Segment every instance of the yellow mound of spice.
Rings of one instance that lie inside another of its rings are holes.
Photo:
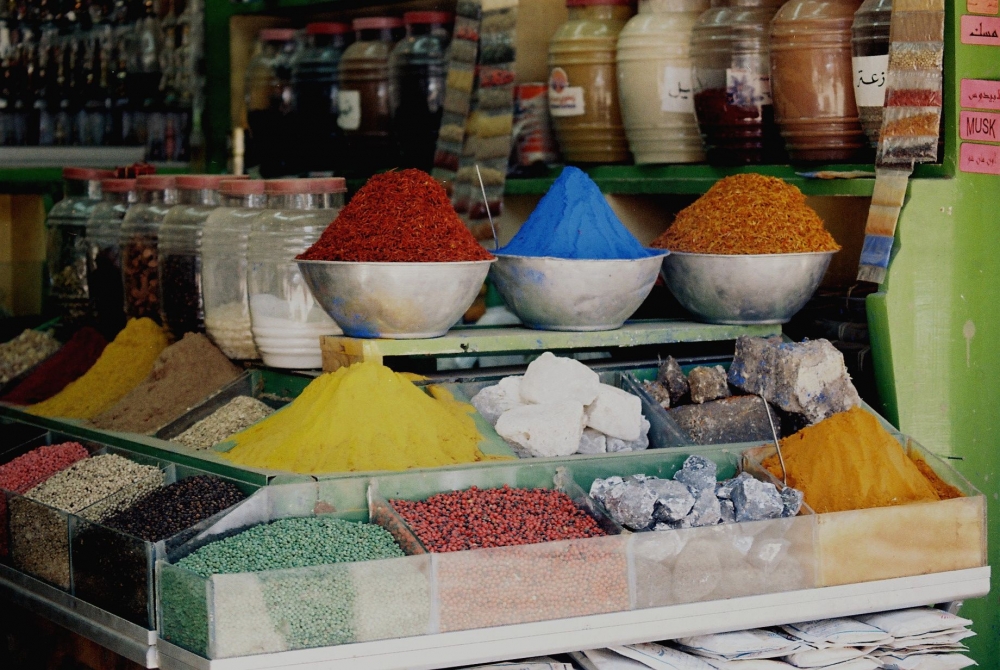
[[[161,352],[167,347],[168,341],[163,329],[149,318],[131,319],[126,326],[106,348],[93,366],[81,377],[67,386],[58,394],[27,409],[30,413],[41,416],[89,419],[109,409],[147,377]]]
[[[883,428],[875,416],[858,406],[845,412],[835,414],[780,441],[787,474],[787,484],[804,492],[806,503],[818,513],[833,512],[941,500],[935,488],[893,436]],[[776,453],[762,463],[779,480],[783,473]]]
[[[407,377],[375,362],[364,362],[316,377],[291,404],[231,438],[237,445],[223,455],[234,462],[247,466],[309,474],[352,471],[399,470],[422,467],[433,467],[498,459],[484,454],[477,448],[481,438],[471,415],[472,406],[455,401],[444,389],[436,389],[434,398],[413,384]]]
[[[719,181],[691,205],[678,213],[672,225],[652,243],[652,247],[682,252],[734,255],[817,252],[840,250],[839,246],[827,230],[817,213],[805,203],[805,197],[798,188],[778,178],[752,173],[729,176]]]

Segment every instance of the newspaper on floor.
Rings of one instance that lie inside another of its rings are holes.
[[[904,638],[925,635],[930,633],[951,632],[972,625],[972,621],[949,613],[939,609],[928,607],[921,607],[859,616],[855,618],[863,622],[876,627],[897,638]]]
[[[797,668],[806,669],[818,669],[859,658],[868,656],[878,648],[874,646],[862,647],[835,646],[822,648],[808,649],[787,656],[783,659]]]
[[[803,641],[786,637],[774,631],[763,629],[748,630],[680,638],[674,642],[683,650],[704,657],[731,661],[775,658],[787,656],[811,647]]]
[[[822,620],[783,625],[781,629],[789,635],[807,642],[816,647],[833,646],[878,646],[892,641],[893,637],[881,629],[853,618],[835,618]]]
[[[611,647],[610,650],[620,655],[636,661],[653,670],[714,670],[705,660],[676,649],[655,643],[645,643],[632,645]]]
[[[884,670],[959,670],[976,665],[975,661],[963,654],[951,653],[947,654],[911,655],[903,657],[890,655],[884,655],[879,658]]]
[[[463,670],[575,670],[572,664],[560,662],[547,657],[540,657],[514,661],[506,661],[483,665],[473,666],[469,666]]]

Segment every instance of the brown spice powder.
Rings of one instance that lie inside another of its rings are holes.
[[[719,181],[690,206],[679,212],[670,228],[657,238],[650,246],[683,252],[732,255],[818,252],[840,250],[839,246],[827,230],[817,213],[805,203],[805,197],[798,188],[777,178],[754,173],[732,175]]]
[[[939,476],[924,459],[911,455],[910,457],[918,469],[929,482],[941,500],[945,500],[963,497],[963,493],[957,488],[949,484],[943,480]]]
[[[237,377],[241,372],[202,334],[188,333],[178,342],[166,348],[160,355],[146,379],[110,409],[94,418],[92,424],[101,429],[150,434],[181,415],[189,408]]]

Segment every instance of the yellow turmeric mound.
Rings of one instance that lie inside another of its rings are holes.
[[[787,474],[788,485],[803,491],[806,503],[819,513],[871,508],[940,500],[931,484],[905,452],[897,440],[881,426],[876,417],[859,407],[837,414],[780,441]],[[776,478],[781,478],[781,466],[776,454],[762,463]]]
[[[168,346],[167,338],[162,328],[149,318],[131,319],[126,326],[106,348],[96,362],[83,376],[66,386],[61,392],[46,400],[29,407],[27,412],[41,416],[89,419],[109,409],[147,377],[159,355]]]
[[[316,377],[291,404],[231,438],[237,445],[223,456],[247,466],[309,474],[333,472],[392,470],[441,466],[495,459],[483,454],[478,447],[481,437],[470,414],[472,407],[441,395],[444,389],[438,389],[433,398],[415,385],[405,376],[375,362],[364,362]]]

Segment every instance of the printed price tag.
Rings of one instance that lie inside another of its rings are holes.
[[[994,175],[1000,175],[1000,145],[991,145],[967,143],[961,143],[959,166],[961,171],[968,173],[974,173]]]
[[[990,110],[1000,110],[1000,81],[975,79],[962,79],[960,87],[960,107]]]
[[[963,44],[977,45],[1000,46],[1000,18],[966,15],[962,15],[961,20],[961,40]]]
[[[694,107],[692,83],[691,68],[669,67],[664,68],[661,93],[661,112],[694,113]]]
[[[1000,114],[981,112],[961,111],[960,116],[960,139],[993,142],[1000,142]]]
[[[859,107],[880,107],[884,106],[886,91],[886,74],[888,67],[889,56],[886,54],[877,56],[854,57],[852,61],[854,72],[854,85],[856,102]]]

